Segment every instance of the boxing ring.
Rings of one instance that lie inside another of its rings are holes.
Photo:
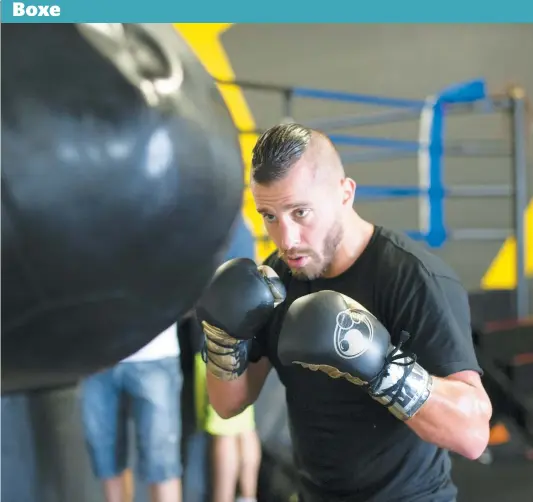
[[[305,125],[322,131],[327,134],[335,145],[343,149],[341,156],[345,165],[412,159],[418,169],[418,183],[414,185],[358,185],[355,202],[410,199],[416,199],[418,203],[418,220],[416,228],[405,230],[411,238],[425,243],[429,248],[438,249],[453,241],[477,241],[500,242],[511,236],[516,237],[516,318],[523,318],[529,314],[529,290],[525,273],[525,226],[524,215],[528,202],[526,139],[527,132],[526,97],[523,89],[516,87],[499,96],[489,94],[483,78],[449,86],[422,100],[414,100],[299,87],[288,87],[245,81],[219,81],[220,85],[237,86],[244,91],[255,91],[277,95],[280,99],[280,121],[299,121],[295,108],[301,100],[331,101],[343,103],[348,110],[351,105],[365,105],[379,110],[369,114],[349,114],[300,121]],[[513,220],[510,228],[449,228],[446,211],[448,199],[466,199],[511,198]],[[448,158],[498,158],[511,161],[512,182],[505,184],[446,184],[445,179],[446,162]],[[509,119],[509,139],[447,140],[447,125],[452,117],[471,115],[497,115]],[[378,136],[365,136],[344,133],[343,130],[418,121],[418,137],[410,141]],[[262,133],[261,129],[239,133],[256,135]]]
[[[339,150],[345,166],[391,162],[404,159],[417,165],[417,183],[409,185],[377,184],[358,184],[355,203],[415,199],[417,206],[417,226],[404,231],[412,238],[423,243],[431,250],[440,250],[453,241],[500,242],[513,235],[516,240],[516,287],[512,292],[511,308],[502,316],[524,320],[531,314],[529,286],[525,271],[526,230],[524,216],[528,201],[526,140],[527,132],[527,105],[524,90],[516,87],[501,95],[491,95],[483,78],[447,86],[422,100],[403,99],[298,87],[287,87],[242,81],[218,82],[222,85],[237,85],[244,91],[266,93],[280,98],[280,121],[295,121],[326,133]],[[284,407],[284,391],[276,377],[271,374],[257,405],[257,418],[266,458],[262,479],[263,486],[268,492],[268,500],[290,500],[293,472],[287,419]],[[516,356],[516,352],[526,352],[533,341],[533,329],[528,324],[518,336],[502,332],[502,339],[486,345],[480,333],[474,332],[480,361],[485,371],[485,383],[495,404],[513,416],[528,439],[533,440],[533,406],[531,385],[520,389],[492,355],[499,350],[498,343],[506,344],[509,359]],[[455,228],[448,223],[447,208],[451,199],[469,199],[478,201],[498,199],[508,199],[513,210],[510,228],[484,227]],[[510,183],[452,184],[444,180],[448,159],[501,159],[502,164],[510,163]],[[500,116],[508,122],[506,138],[453,140],[448,137],[448,125],[455,117],[475,116]],[[377,110],[371,113],[350,113],[334,116],[300,119],[297,112],[301,100],[329,101],[342,103],[347,111],[354,104]],[[383,136],[358,135],[356,129],[414,122],[418,132],[415,139],[399,139]],[[480,305],[473,299],[473,325],[479,325],[482,332],[487,320],[494,320],[485,303]],[[239,132],[258,136],[263,129]],[[526,368],[522,382],[529,377]]]

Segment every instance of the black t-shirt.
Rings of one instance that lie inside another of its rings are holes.
[[[279,333],[286,310],[296,298],[321,290],[333,290],[344,294],[359,302],[375,315],[391,334],[392,343],[396,345],[403,329],[412,335],[404,348],[417,355],[418,362],[431,374],[442,377],[464,370],[481,371],[476,358],[471,333],[468,296],[454,272],[440,259],[406,237],[381,227],[376,227],[368,246],[352,267],[338,277],[308,281],[294,278],[285,264],[273,254],[266,261],[281,277],[287,289],[287,299],[277,310],[268,327],[254,339],[252,361],[265,355],[277,371],[285,389],[295,461],[303,486],[325,500],[392,502],[448,502],[455,499],[456,489],[450,478],[451,463],[448,452],[422,440],[404,423],[397,419],[383,406],[368,396],[363,390],[343,379],[332,379],[322,372],[313,372],[297,366],[283,367],[278,359],[277,348]]]

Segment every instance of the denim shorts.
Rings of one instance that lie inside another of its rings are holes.
[[[135,433],[135,443],[137,447],[139,475],[149,484],[159,483],[174,478],[180,478],[182,473],[180,446],[181,440],[181,427],[180,400],[183,379],[178,357],[171,357],[158,360],[120,363],[112,368],[89,377],[82,382],[81,391],[82,416],[85,438],[94,474],[102,480],[120,475],[126,469],[128,460],[128,418],[131,417]]]

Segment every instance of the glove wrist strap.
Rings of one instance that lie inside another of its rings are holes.
[[[427,401],[431,393],[433,380],[431,375],[416,362],[416,356],[402,352],[401,347],[408,337],[408,333],[403,333],[398,347],[390,346],[387,358],[387,363],[383,370],[369,385],[369,393],[376,400],[388,408],[391,413],[401,420],[406,421],[413,417]]]
[[[202,357],[207,366],[207,370],[220,380],[229,381],[234,380],[241,376],[247,368],[248,364],[249,341],[235,339],[220,329],[203,320],[202,325],[205,337],[204,345],[202,349]]]

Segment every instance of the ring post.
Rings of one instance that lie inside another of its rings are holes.
[[[512,105],[511,109],[512,125],[513,159],[514,205],[514,220],[516,247],[516,312],[518,320],[527,317],[529,312],[529,288],[525,273],[525,220],[524,216],[527,204],[527,168],[525,138],[526,127],[525,94],[523,89],[516,87],[511,92]]]
[[[420,232],[426,232],[428,245],[435,248],[440,247],[446,242],[447,234],[445,223],[445,192],[443,178],[443,161],[446,109],[446,105],[461,103],[470,103],[487,98],[485,80],[477,79],[467,82],[458,84],[445,89],[436,95],[428,97],[420,117],[419,140],[419,172],[420,188],[426,190],[427,195],[420,198]]]

